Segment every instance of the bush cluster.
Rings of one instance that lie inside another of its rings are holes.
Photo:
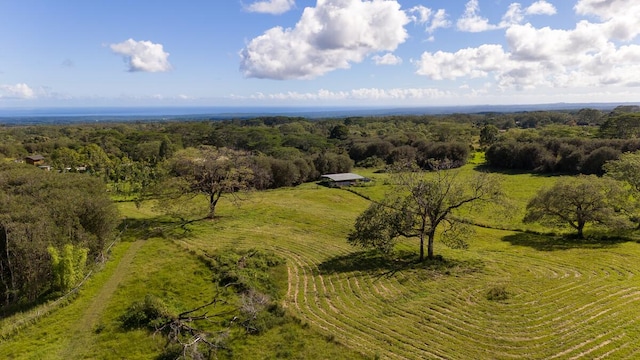
[[[608,161],[617,159],[622,153],[637,151],[640,147],[640,140],[602,139],[560,138],[542,138],[530,140],[520,141],[512,139],[500,141],[490,146],[485,155],[489,165],[496,168],[534,171],[543,173],[592,174],[604,174],[603,165]]]

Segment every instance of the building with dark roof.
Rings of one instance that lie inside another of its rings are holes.
[[[45,160],[44,156],[40,155],[32,155],[25,157],[25,161],[29,164],[38,166],[39,165],[43,165]]]

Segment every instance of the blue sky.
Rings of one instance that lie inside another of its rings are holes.
[[[222,0],[158,1],[0,0],[0,108],[22,107],[133,106],[423,106],[494,104],[530,104],[568,102],[640,102],[640,3],[636,0],[529,0],[517,2],[501,0]]]

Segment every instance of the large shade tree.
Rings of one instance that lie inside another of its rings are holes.
[[[467,243],[459,237],[463,224],[458,217],[454,216],[458,210],[475,203],[497,203],[502,197],[498,178],[485,173],[480,173],[470,178],[462,178],[457,171],[448,171],[440,170],[429,173],[414,170],[397,172],[393,177],[396,184],[394,191],[386,195],[382,201],[372,203],[355,221],[354,229],[348,236],[348,242],[353,245],[374,248],[387,252],[392,250],[398,237],[419,238],[419,260],[423,261],[425,257],[425,244],[427,248],[427,258],[434,258],[434,243],[438,229],[442,228],[445,238],[452,245],[463,245]]]
[[[606,162],[603,168],[607,176],[611,177],[614,179],[628,183],[637,195],[640,194],[640,151],[628,152],[620,155],[618,159]]]
[[[626,183],[630,186],[636,206],[640,206],[640,151],[628,152],[623,154],[616,160],[609,161],[603,166],[606,176]],[[640,230],[640,214],[638,214],[638,209],[636,208],[636,213],[631,219],[637,223],[637,226]]]
[[[556,227],[569,227],[575,229],[579,238],[584,238],[584,228],[588,224],[613,228],[621,228],[628,227],[630,223],[628,218],[629,200],[628,192],[617,181],[607,178],[600,178],[594,175],[581,175],[576,177],[569,177],[558,180],[552,187],[541,189],[536,196],[529,201],[524,222],[539,222]]]
[[[190,148],[177,152],[169,163],[170,174],[174,176],[172,190],[177,191],[176,195],[184,195],[188,196],[205,195],[208,203],[208,211],[207,218],[214,218],[217,205],[223,194],[234,195],[241,191],[250,189],[254,175],[250,165],[250,158],[248,153],[225,148],[218,148],[207,146],[202,146],[198,148]]]

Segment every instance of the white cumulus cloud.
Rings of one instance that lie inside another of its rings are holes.
[[[407,39],[408,35],[404,27],[410,20],[397,1],[335,0],[318,0],[316,7],[306,7],[300,19],[294,28],[275,27],[268,30],[263,34],[249,41],[240,54],[241,61],[240,68],[245,77],[277,79],[311,79],[337,69],[349,68],[352,63],[362,62],[368,54],[384,51],[393,51]]]
[[[379,56],[381,55],[376,55],[372,57],[372,59],[376,65],[398,65],[402,63],[402,59],[399,57],[391,53],[386,53],[385,55]]]
[[[508,28],[510,26],[523,23],[526,15],[552,15],[556,13],[556,8],[545,0],[541,0],[537,1],[528,7],[524,9],[521,4],[516,2],[510,4],[507,10],[498,24],[493,24],[486,18],[480,16],[480,8],[478,0],[469,0],[466,5],[464,14],[457,20],[457,29],[461,31],[470,32],[482,32],[492,30]]]
[[[631,8],[636,7],[637,1],[621,0],[578,0],[575,6],[575,9],[578,14],[585,15],[594,15],[603,20],[608,20],[618,16],[624,16]]]
[[[544,87],[553,88],[594,88],[614,85],[620,87],[637,87],[640,82],[640,45],[631,43],[640,33],[637,21],[640,17],[640,4],[635,0],[579,0],[575,8],[577,15],[589,15],[601,21],[580,20],[573,29],[536,28],[531,23],[519,24],[515,22],[507,26],[505,33],[506,46],[486,44],[475,48],[462,49],[456,52],[425,52],[417,63],[417,73],[436,80],[464,78],[492,78],[499,87],[525,89]],[[551,8],[539,1],[523,12],[527,14],[552,14]]]
[[[498,27],[500,28],[504,28],[512,25],[521,23],[524,19],[524,17],[522,9],[521,4],[517,3],[511,3],[507,11],[503,16],[501,21]]]
[[[419,5],[407,10],[410,20],[418,24],[425,26],[425,32],[432,33],[439,28],[446,28],[451,26],[451,22],[448,20],[446,12],[444,9],[439,9],[436,11],[421,5]]]
[[[25,83],[19,83],[14,85],[0,85],[0,99],[31,99],[36,97],[35,91]]]
[[[640,26],[638,26],[640,17],[640,2],[632,0],[579,0],[575,7],[576,12],[581,15],[589,15],[594,16],[603,21],[602,26],[602,30],[610,37],[623,41],[629,41],[640,35]]]
[[[265,13],[277,15],[282,14],[292,9],[295,5],[295,0],[266,0],[262,1],[257,1],[249,5],[245,6],[245,10],[252,12]]]
[[[417,74],[427,76],[435,80],[452,79],[456,79],[462,77],[470,77],[472,78],[485,77],[491,72],[500,70],[505,64],[509,62],[509,55],[505,53],[500,45],[483,45],[477,48],[466,48],[454,53],[439,51],[435,53],[424,52],[418,64]]]
[[[555,7],[550,3],[544,0],[541,0],[534,3],[528,7],[525,11],[527,15],[554,15],[557,11]]]
[[[465,7],[465,11],[461,18],[459,18],[457,22],[457,26],[458,30],[462,31],[471,32],[481,32],[489,30],[497,29],[499,27],[496,25],[490,24],[488,19],[483,17],[479,16],[480,9],[478,0],[470,0]]]
[[[147,41],[135,41],[132,38],[120,43],[110,45],[111,50],[115,53],[123,56],[124,60],[128,64],[129,71],[134,72],[140,71],[143,72],[165,72],[171,70],[171,65],[168,60],[170,54],[164,51],[162,44],[158,44]]]

